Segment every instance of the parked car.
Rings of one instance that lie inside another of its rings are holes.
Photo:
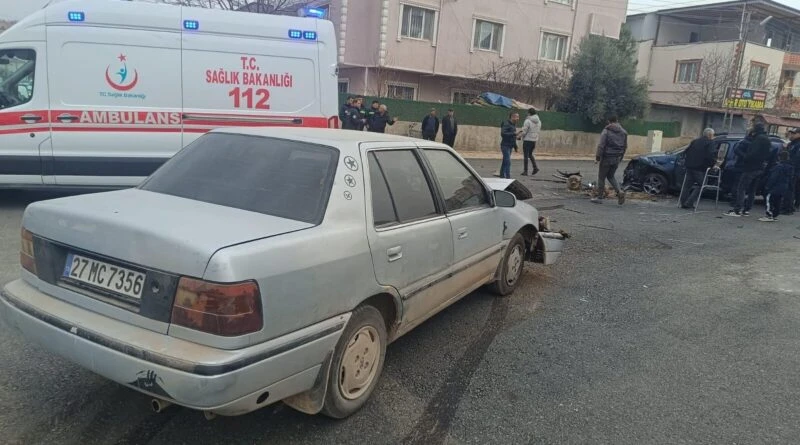
[[[623,187],[627,189],[640,190],[652,195],[657,195],[669,193],[679,193],[681,188],[685,173],[685,151],[689,145],[664,153],[653,153],[637,156],[629,162],[624,172],[623,181]],[[722,134],[715,137],[713,151],[718,154],[720,149],[724,150],[725,158],[723,165],[723,177],[722,190],[723,194],[729,194],[735,187],[740,173],[734,169],[735,161],[735,146],[743,140],[745,135],[741,134]],[[776,136],[770,136],[773,152],[771,157],[776,158],[778,151],[785,146],[786,141]]]
[[[321,129],[219,129],[190,144],[137,188],[33,203],[24,212],[21,249],[22,278],[5,286],[0,303],[3,318],[26,337],[107,378],[152,396],[156,411],[174,403],[215,415],[240,415],[281,400],[303,412],[343,418],[357,411],[372,393],[381,374],[386,345],[481,286],[488,285],[499,295],[509,295],[518,287],[525,261],[552,264],[561,254],[564,235],[551,232],[535,208],[503,189],[520,186],[509,180],[482,180],[462,158],[446,145],[389,135]]]

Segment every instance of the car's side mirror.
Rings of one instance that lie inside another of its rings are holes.
[[[515,195],[509,192],[505,191],[495,190],[494,193],[495,204],[499,207],[512,208],[516,206],[516,202],[517,200]]]

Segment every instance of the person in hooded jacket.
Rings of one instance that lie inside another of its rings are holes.
[[[763,173],[771,154],[771,141],[767,135],[763,119],[756,117],[753,121],[753,127],[748,137],[734,150],[737,157],[736,167],[741,173],[735,194],[735,200],[731,209],[723,215],[734,217],[749,216],[754,201],[759,179]]]
[[[766,222],[776,222],[780,212],[784,194],[788,192],[794,173],[794,169],[790,160],[790,156],[788,151],[781,151],[779,155],[779,162],[770,171],[766,186],[766,216],[759,219],[759,221]]]
[[[793,128],[788,131],[788,137],[790,141],[787,147],[789,155],[789,160],[792,165],[794,170],[794,174],[787,191],[784,197],[784,201],[781,212],[783,214],[792,215],[800,206],[800,128]]]
[[[595,197],[591,199],[592,202],[600,204],[604,202],[605,196],[605,181],[609,180],[617,195],[619,205],[623,205],[626,197],[615,176],[618,168],[623,158],[628,146],[627,141],[627,133],[623,127],[619,124],[617,117],[612,117],[608,119],[608,124],[602,132],[597,148],[596,155],[596,164],[599,163],[598,184]]]
[[[681,207],[685,209],[689,209],[694,208],[700,193],[700,189],[705,178],[706,170],[714,166],[716,160],[713,151],[713,141],[715,134],[714,129],[708,128],[704,130],[703,137],[697,139],[691,142],[685,153],[686,178],[684,179],[685,183],[691,185],[691,191],[682,196]]]
[[[521,136],[523,141],[524,169],[522,176],[528,176],[528,162],[530,158],[532,166],[532,175],[536,175],[539,171],[534,155],[534,151],[536,147],[541,129],[541,121],[535,108],[528,109],[528,116],[524,122]]]

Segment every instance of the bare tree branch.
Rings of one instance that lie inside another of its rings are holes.
[[[283,15],[294,15],[298,9],[313,3],[311,0],[159,0],[163,3],[194,7],[219,9],[257,13]]]
[[[491,91],[519,101],[531,104],[539,102],[544,103],[544,109],[552,109],[565,94],[568,86],[569,76],[563,65],[540,61],[521,58],[515,61],[500,63],[491,63],[485,71],[467,79],[460,79],[455,82],[455,87],[473,91]]]

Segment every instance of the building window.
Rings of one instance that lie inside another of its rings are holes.
[[[571,6],[572,4],[572,0],[547,0],[548,3],[556,3]]]
[[[690,84],[698,82],[700,65],[700,61],[696,60],[691,60],[687,61],[678,61],[676,70],[675,83],[688,83]]]
[[[766,84],[768,68],[768,65],[757,63],[751,63],[750,71],[748,81],[748,88],[763,88]]]
[[[405,84],[389,83],[387,85],[387,98],[393,99],[412,100],[416,100],[416,86],[409,85]]]
[[[401,30],[401,37],[416,39],[428,40],[433,41],[436,15],[436,11],[428,9],[406,5],[402,5]]]
[[[471,104],[474,100],[478,98],[479,92],[475,91],[461,90],[452,90],[452,104]]]
[[[549,33],[543,33],[542,38],[540,52],[540,59],[552,61],[564,61],[566,57],[568,42],[568,36]]]
[[[504,29],[504,25],[481,20],[475,20],[475,31],[473,47],[483,50],[499,52],[501,51]]]
[[[349,79],[339,79],[338,82],[338,93],[348,93],[349,91]]]

